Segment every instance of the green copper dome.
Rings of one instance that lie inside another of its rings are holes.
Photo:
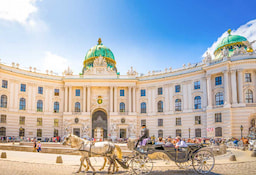
[[[99,37],[98,44],[90,49],[87,53],[85,57],[85,60],[89,60],[88,59],[100,56],[100,55],[105,58],[109,58],[113,60],[115,60],[114,55],[110,49],[105,46],[101,43],[101,39]]]
[[[99,38],[98,43],[98,44],[90,49],[86,54],[83,64],[84,65],[83,68],[82,73],[88,69],[94,67],[94,60],[99,57],[102,56],[107,64],[107,67],[114,70],[115,71],[117,71],[116,66],[116,62],[114,56],[114,55],[111,50],[102,44],[101,38]]]
[[[215,52],[224,47],[225,46],[230,46],[236,44],[240,44],[238,43],[242,44],[243,41],[247,41],[248,40],[244,37],[239,35],[231,35],[231,30],[229,29],[228,31],[229,35],[227,37],[223,38],[223,39],[217,46],[215,50]]]

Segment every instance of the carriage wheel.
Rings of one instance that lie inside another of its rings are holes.
[[[189,169],[189,168],[192,164],[192,160],[188,160],[187,162],[175,162],[176,165],[181,169]]]
[[[134,174],[139,175],[144,175],[148,174],[152,171],[153,167],[153,163],[152,161],[147,155],[143,154],[138,154],[131,160],[130,165],[130,166]]]
[[[196,172],[200,174],[206,174],[210,173],[213,168],[215,164],[215,159],[213,153],[207,150],[200,150],[194,154],[193,157],[192,161],[193,167]]]

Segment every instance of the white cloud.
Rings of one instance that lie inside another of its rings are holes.
[[[240,35],[246,37],[249,42],[256,40],[256,19],[252,20],[243,25],[242,25],[237,29],[232,29],[231,35]],[[212,45],[212,46],[207,49],[208,50],[203,54],[203,58],[205,56],[207,51],[212,55],[213,57],[213,53],[219,42],[221,42],[222,39],[228,35],[229,34],[225,31]],[[256,47],[256,43],[255,43],[252,45],[253,47],[254,50]]]
[[[60,76],[62,72],[70,65],[68,61],[69,60],[63,57],[52,53],[48,51],[45,54],[45,56],[43,60],[43,64],[42,66],[44,70],[49,70],[50,73],[51,69],[54,73],[58,73]]]
[[[0,19],[7,21],[16,22],[17,22],[25,26],[28,26],[35,27],[35,25],[39,22],[35,15],[38,11],[38,9],[35,2],[39,0],[0,0]]]

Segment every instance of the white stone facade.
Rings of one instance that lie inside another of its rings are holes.
[[[167,69],[163,72],[150,72],[146,75],[140,76],[132,69],[128,71],[127,75],[118,75],[112,70],[107,68],[103,60],[99,58],[97,64],[82,75],[73,75],[71,70],[66,71],[64,75],[60,76],[38,73],[34,70],[25,70],[21,69],[16,65],[8,66],[0,63],[0,82],[1,80],[0,97],[7,96],[7,106],[1,103],[0,112],[1,115],[0,128],[5,128],[5,136],[19,136],[20,128],[25,128],[24,137],[37,137],[37,129],[42,129],[42,138],[54,136],[54,129],[58,131],[58,135],[62,136],[68,132],[80,132],[80,136],[87,136],[92,137],[92,117],[95,111],[103,111],[107,117],[107,137],[112,138],[139,136],[141,121],[146,119],[146,124],[149,129],[151,135],[158,136],[162,129],[164,137],[170,136],[175,137],[180,128],[182,137],[196,137],[196,128],[198,132],[198,137],[240,137],[241,132],[240,127],[242,124],[243,128],[242,134],[246,137],[252,119],[256,119],[256,53],[246,54],[237,55],[227,59],[214,60],[208,59],[198,64],[186,66],[178,70]],[[43,100],[43,109],[38,111],[37,106],[37,100]],[[25,98],[25,109],[20,110],[20,99]],[[141,103],[146,103],[146,113],[141,113]],[[216,94],[223,93],[223,103],[220,95],[220,101],[216,102]],[[199,109],[195,109],[195,97],[200,97],[200,102],[197,104]],[[58,111],[54,111],[54,102],[59,102],[59,107]],[[20,116],[25,116],[25,124],[20,123]],[[26,88],[25,92],[21,92],[21,84],[25,84]],[[79,101],[81,109],[76,111],[75,105]],[[43,87],[43,94],[38,94],[38,87]],[[120,111],[120,103],[125,103],[125,109]],[[159,101],[162,101],[162,109],[157,108]],[[38,118],[42,118],[42,125],[38,126]],[[196,116],[200,116],[200,123],[195,122]],[[180,85],[180,92],[176,92],[176,85]],[[181,100],[180,106],[175,102],[176,98]],[[248,89],[253,93],[248,100]],[[220,126],[221,134],[214,131]],[[59,95],[55,95],[55,89],[59,89]],[[76,91],[80,89],[80,95],[76,97]],[[124,96],[120,96],[120,90],[124,90]],[[141,96],[141,90],[145,90],[145,96]],[[195,88],[197,84],[194,82],[199,82],[200,88]],[[54,119],[58,119],[58,122],[54,124]],[[100,98],[103,103],[98,103]],[[216,81],[219,81],[219,85],[216,85]],[[6,116],[6,121],[3,120],[4,116]],[[7,87],[3,84],[7,82]],[[247,76],[250,76],[251,82]]]

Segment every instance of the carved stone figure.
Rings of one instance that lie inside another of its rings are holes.
[[[247,53],[246,49],[242,46],[240,49],[240,53],[242,54],[246,54]]]
[[[127,75],[129,75],[134,76],[138,74],[135,70],[134,71],[132,66],[129,71],[128,69]]]
[[[89,134],[89,126],[87,125],[88,126],[84,126],[83,130],[82,128],[83,136],[87,136],[88,138]]]
[[[240,51],[239,47],[238,46],[234,46],[233,53],[234,56],[238,55]]]
[[[225,47],[222,51],[223,57],[228,57],[229,55],[229,50]]]
[[[251,122],[251,127],[249,129],[249,137],[252,138],[256,138],[256,132],[255,119],[252,119]]]

